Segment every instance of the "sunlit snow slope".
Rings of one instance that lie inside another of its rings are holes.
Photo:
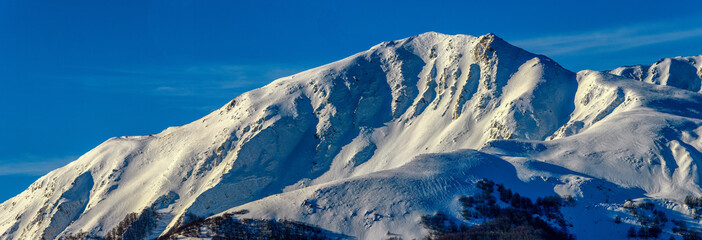
[[[533,197],[557,194],[574,196],[579,204],[564,211],[574,226],[570,228],[580,239],[625,237],[627,225],[606,225],[599,231],[591,231],[597,222],[609,220],[626,199],[648,198],[673,211],[687,215],[690,210],[679,204],[686,195],[701,196],[699,163],[702,159],[702,98],[701,92],[702,56],[664,59],[653,65],[624,67],[606,72],[582,71],[577,74],[565,69],[549,58],[524,51],[491,34],[478,37],[432,33],[384,43],[342,60],[277,80],[264,87],[242,94],[221,108],[192,123],[148,136],[112,138],[68,165],[47,174],[17,196],[0,205],[0,239],[49,239],[77,236],[119,238],[136,216],[157,223],[147,228],[142,238],[152,239],[193,220],[229,212],[249,211],[243,217],[293,219],[347,235],[372,239],[400,236],[411,240],[428,234],[419,224],[419,216],[441,210],[458,219],[457,196],[473,194],[476,179],[489,178]]]

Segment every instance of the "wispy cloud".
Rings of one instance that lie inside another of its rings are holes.
[[[0,176],[5,175],[23,175],[40,176],[65,165],[77,159],[77,156],[70,156],[54,158],[46,158],[30,155],[31,156],[26,156],[21,159],[13,159],[0,161]]]
[[[63,78],[74,82],[87,88],[100,91],[119,92],[144,95],[165,96],[187,96],[211,98],[230,97],[234,94],[239,94],[245,91],[262,86],[278,78],[290,75],[304,70],[310,67],[305,65],[268,64],[236,65],[223,65],[207,65],[176,67],[175,66],[166,68],[162,67],[154,68],[142,67],[138,69],[110,69],[88,68],[75,68],[66,73]]]
[[[45,79],[61,83],[61,87],[75,88],[93,94],[107,94],[104,96],[123,96],[127,98],[136,96],[140,99],[152,99],[158,101],[157,107],[164,109],[195,111],[206,113],[218,108],[235,97],[247,91],[264,86],[276,79],[294,74],[315,66],[315,63],[276,63],[254,64],[218,64],[205,63],[196,65],[140,66],[117,68],[104,68],[92,66],[62,66],[47,72],[29,73],[32,78]],[[170,104],[160,104],[165,101]]]
[[[513,41],[515,45],[522,47],[531,51],[551,56],[555,56],[583,52],[594,52],[598,53],[607,52],[614,52],[653,44],[669,42],[693,38],[702,37],[702,19],[685,19],[681,20],[638,24],[613,28],[598,29],[587,31],[556,34],[547,36]]]

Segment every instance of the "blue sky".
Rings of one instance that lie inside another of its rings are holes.
[[[527,50],[549,56],[571,70],[593,69],[602,70],[624,65],[649,64],[660,58],[702,54],[702,0],[666,1],[489,1],[274,1],[50,1],[0,0],[0,171],[0,202],[18,193],[40,176],[71,161],[112,136],[155,134],[170,126],[186,124],[212,111],[243,92],[266,84],[274,79],[337,60],[366,49],[382,41],[395,40],[430,31],[452,34],[480,35],[491,32]]]

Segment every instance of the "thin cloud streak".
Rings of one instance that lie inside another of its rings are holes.
[[[84,74],[73,74],[67,77],[83,86],[101,91],[126,92],[135,93],[143,95],[168,96],[227,97],[231,96],[232,90],[248,90],[262,86],[278,78],[290,75],[304,70],[304,66],[291,66],[276,64],[263,64],[261,65],[207,65],[168,69],[161,71],[157,71],[146,69],[136,71],[113,69],[83,69]]]
[[[587,51],[600,53],[620,51],[637,47],[698,37],[702,37],[702,28],[697,24],[691,24],[687,21],[679,21],[677,22],[666,22],[643,24],[576,33],[557,35],[528,39],[513,41],[514,45],[542,54],[552,56],[556,56]],[[676,29],[671,32],[670,29]],[[679,26],[682,24],[686,26]]]
[[[51,171],[66,165],[72,161],[76,160],[78,157],[74,156],[70,156],[57,158],[50,158],[42,159],[39,157],[34,156],[30,156],[25,159],[21,159],[10,161],[4,161],[0,162],[0,176],[11,175],[20,175],[41,176],[46,174]]]

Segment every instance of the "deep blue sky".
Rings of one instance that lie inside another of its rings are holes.
[[[3,0],[0,4],[0,162],[0,201],[4,201],[24,189],[41,175],[76,158],[110,137],[156,133],[170,126],[186,124],[212,111],[243,92],[263,85],[274,79],[340,59],[384,41],[399,39],[429,31],[456,34],[480,35],[491,32],[525,49],[550,56],[570,70],[594,69],[603,70],[622,65],[649,64],[662,57],[702,55],[702,0],[664,1],[509,1],[359,1],[130,1],[55,1]]]

